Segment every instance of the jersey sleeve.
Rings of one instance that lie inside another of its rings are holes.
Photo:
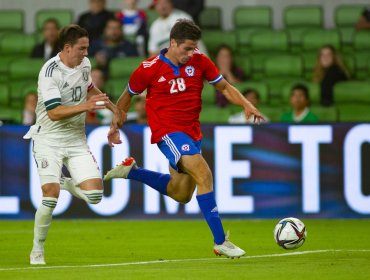
[[[204,76],[207,81],[211,84],[213,85],[217,83],[223,79],[223,77],[216,66],[206,55],[202,55],[202,64],[204,71]]]
[[[44,72],[40,73],[39,81],[38,86],[38,91],[41,96],[45,106],[46,110],[50,110],[55,108],[60,105],[61,105],[61,97],[60,90],[58,86],[58,79],[60,75],[59,71],[55,70],[51,71],[48,69]]]
[[[143,62],[132,74],[129,81],[128,86],[128,90],[131,96],[140,94],[148,87],[149,81],[149,68],[145,68],[143,64]]]

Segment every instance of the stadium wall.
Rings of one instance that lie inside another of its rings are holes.
[[[202,152],[214,174],[215,190],[220,214],[232,218],[278,218],[289,216],[308,218],[370,218],[370,212],[370,124],[296,125],[273,124],[257,126],[219,126],[207,125],[203,126]],[[54,215],[64,218],[92,218],[105,217],[131,219],[156,219],[201,218],[195,197],[188,205],[180,205],[171,199],[162,197],[156,192],[138,182],[120,179],[105,183],[105,190],[102,202],[97,205],[88,205],[82,201],[71,197],[67,192],[62,191]],[[41,191],[35,163],[32,154],[32,142],[21,139],[29,127],[8,125],[0,127],[0,219],[33,219],[35,210],[40,203]],[[135,156],[139,165],[168,174],[168,163],[156,146],[150,144],[150,131],[148,127],[140,125],[126,125],[121,132],[123,143],[112,149],[108,147],[106,137],[109,127],[104,126],[87,128],[88,142],[103,173],[129,155]]]
[[[234,0],[230,1],[218,0],[206,0],[206,6],[218,6],[222,8],[223,12],[223,26],[225,30],[229,30],[233,28],[232,19],[232,12],[237,6],[246,5],[266,5],[271,7],[273,12],[273,24],[275,29],[279,29],[283,28],[282,12],[287,6],[298,5],[320,5],[323,7],[324,15],[324,25],[326,28],[330,28],[334,27],[334,15],[335,7],[339,5],[362,4],[366,7],[370,3],[366,0]],[[0,0],[0,9],[20,9],[24,10],[26,15],[25,30],[27,33],[31,33],[35,31],[34,17],[37,11],[41,9],[56,9],[60,8],[67,9],[73,9],[76,18],[81,13],[87,10],[88,4],[88,0],[65,0],[61,1],[57,0]],[[109,9],[116,10],[121,8],[122,0],[107,0],[107,6]],[[142,8],[146,8],[152,0],[141,0],[138,5]]]

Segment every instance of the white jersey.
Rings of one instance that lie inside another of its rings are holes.
[[[159,53],[161,49],[169,46],[170,31],[178,19],[184,19],[193,20],[191,16],[185,12],[180,10],[174,9],[170,15],[166,18],[162,18],[160,17],[153,21],[152,25],[150,26],[148,46],[148,51],[152,53]],[[198,48],[202,53],[207,54],[206,48],[202,41],[198,41]]]
[[[69,106],[74,106],[86,102],[88,88],[89,89],[93,87],[91,76],[91,65],[89,59],[85,57],[80,65],[74,68],[70,68],[63,64],[58,54],[46,62],[43,66],[39,74],[38,81],[38,103],[36,109],[36,123],[30,131],[28,136],[38,139],[45,140],[52,144],[59,145],[78,143],[86,139],[85,130],[85,112],[75,116],[57,121],[52,121],[46,112],[60,105]]]

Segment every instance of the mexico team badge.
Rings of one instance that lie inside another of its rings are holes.
[[[194,76],[195,70],[193,66],[187,66],[185,69],[185,74],[186,72],[187,76]]]

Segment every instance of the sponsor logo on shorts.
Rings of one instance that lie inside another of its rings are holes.
[[[184,151],[190,151],[190,146],[188,144],[184,144],[183,146],[182,144],[181,150]]]
[[[189,76],[194,76],[195,70],[196,69],[192,66],[187,66],[185,69],[185,73]]]
[[[41,163],[41,167],[43,168],[47,168],[49,165],[47,159],[43,158],[45,159],[42,159]]]

